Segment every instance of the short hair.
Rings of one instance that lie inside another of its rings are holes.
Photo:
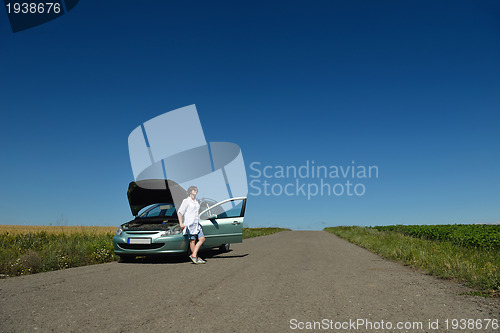
[[[197,190],[199,189],[195,186],[190,186],[187,191],[188,195],[190,195],[193,189],[194,191],[195,189]]]

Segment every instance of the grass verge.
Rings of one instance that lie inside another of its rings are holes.
[[[440,241],[416,238],[392,231],[379,231],[371,228],[361,227],[334,227],[323,229],[327,231],[389,259],[399,261],[406,265],[424,270],[429,274],[446,279],[452,279],[464,283],[468,286],[478,290],[482,294],[487,294],[491,296],[500,296],[500,253],[499,249],[467,248],[456,245],[449,241]]]
[[[5,232],[0,234],[0,274],[9,276],[22,275],[50,271],[67,268],[107,262],[116,260],[111,240],[115,232],[98,233],[91,231],[84,232],[58,233],[43,231],[19,233],[13,233]]]

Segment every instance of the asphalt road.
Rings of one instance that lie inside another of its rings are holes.
[[[499,332],[491,326],[484,330],[488,319],[499,319],[500,300],[460,295],[466,288],[453,282],[440,280],[387,260],[349,243],[331,234],[320,231],[292,231],[245,240],[243,244],[233,244],[231,252],[225,254],[205,253],[206,265],[194,265],[185,258],[172,258],[167,260],[131,263],[113,263],[83,267],[0,280],[0,332],[67,332],[71,331],[92,332],[262,332],[313,331],[351,332],[445,332],[447,319],[450,332]],[[465,323],[452,319],[475,319],[474,326],[481,322],[484,329],[459,328]],[[407,325],[408,329],[397,329],[397,325]],[[457,330],[450,329],[454,323],[459,325]]]

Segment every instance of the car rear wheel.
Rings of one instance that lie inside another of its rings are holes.
[[[219,247],[219,251],[222,253],[228,252],[230,248],[230,244],[224,244]]]

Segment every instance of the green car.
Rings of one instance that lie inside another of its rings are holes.
[[[180,227],[172,194],[187,196],[187,192],[177,184],[171,181],[161,180],[150,180],[146,181],[131,182],[127,193],[130,206],[134,219],[119,226],[113,239],[114,252],[124,261],[133,259],[137,256],[146,256],[187,253],[189,246],[188,236],[184,236]],[[218,202],[214,200],[205,198],[198,200],[200,204],[199,218],[206,239],[201,249],[219,248],[221,252],[229,251],[230,243],[241,243],[243,222],[246,204],[246,197],[236,197]],[[149,182],[161,183],[163,189],[153,189],[142,187],[140,182]]]

